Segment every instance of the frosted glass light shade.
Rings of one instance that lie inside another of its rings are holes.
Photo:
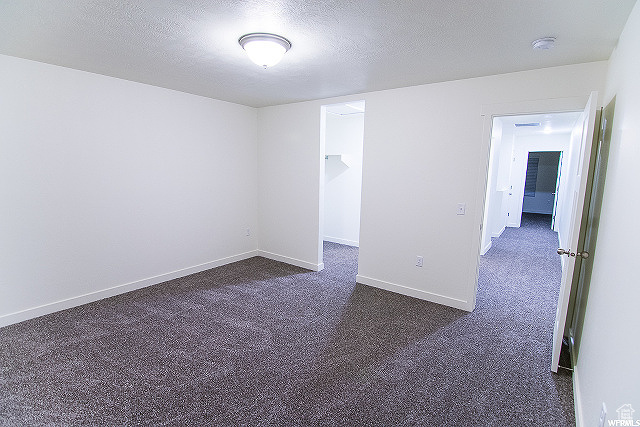
[[[546,50],[548,50],[554,47],[556,39],[555,37],[544,37],[533,41],[532,44],[533,49]]]
[[[291,43],[283,37],[274,34],[264,33],[252,33],[243,36],[238,40],[239,44],[243,47],[250,59],[255,63],[265,68],[273,66],[280,62],[284,55],[291,48]]]

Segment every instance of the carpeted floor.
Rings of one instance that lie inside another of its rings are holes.
[[[251,259],[0,329],[0,425],[346,425],[565,426],[574,424],[571,376],[550,373],[551,341],[560,271],[556,237],[540,218],[526,218],[521,229],[507,229],[482,260],[477,307],[473,314],[354,283],[358,249],[325,242],[325,271],[316,273],[262,258]]]

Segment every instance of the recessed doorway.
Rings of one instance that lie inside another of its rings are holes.
[[[323,193],[321,210],[322,216],[319,233],[321,242],[343,245],[355,248],[359,247],[361,197],[364,132],[365,101],[359,101],[322,106],[323,145],[324,149],[321,154],[324,158],[324,176],[320,178],[323,185]]]
[[[552,215],[551,228],[560,234],[560,244],[568,233],[568,221],[562,221],[570,216],[573,201],[572,197],[573,183],[569,178],[569,172],[579,159],[572,159],[571,144],[574,126],[580,117],[580,112],[557,113],[493,117],[490,155],[481,245],[481,255],[485,255],[491,247],[492,239],[499,238],[507,227],[520,228],[523,212],[546,214]],[[527,177],[531,178],[527,186]]]

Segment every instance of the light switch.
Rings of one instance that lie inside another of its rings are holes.
[[[466,203],[458,203],[457,208],[457,215],[465,215],[466,211]]]

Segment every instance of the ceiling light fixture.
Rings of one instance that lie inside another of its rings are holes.
[[[238,41],[253,62],[265,68],[273,66],[280,62],[284,55],[291,47],[291,42],[285,38],[276,34],[264,33],[252,33],[241,36]]]
[[[532,44],[533,49],[548,50],[554,47],[556,39],[555,37],[544,37],[533,41]]]

